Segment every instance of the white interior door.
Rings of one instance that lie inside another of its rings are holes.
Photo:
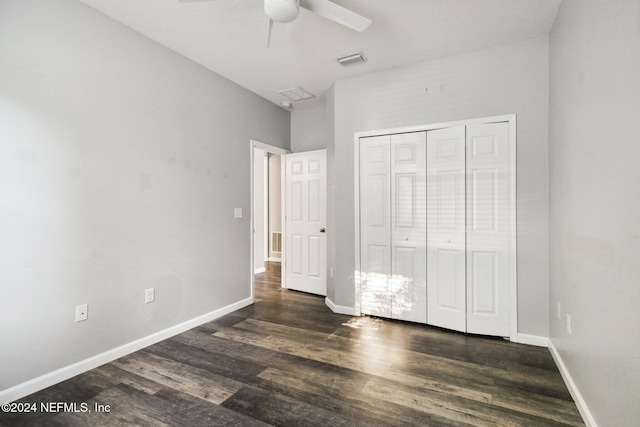
[[[398,134],[391,136],[391,276],[390,284],[391,302],[391,318],[426,323],[427,319],[427,297],[426,284],[427,276],[426,253],[426,214],[427,210],[426,189],[426,132]]]
[[[466,299],[465,266],[466,247],[465,234],[465,125],[427,132],[427,240],[428,292],[428,324],[460,331],[466,331]]]
[[[325,232],[326,222],[326,149],[315,151],[290,154],[286,155],[286,201],[285,228],[286,288],[321,295],[326,295],[326,236]]]
[[[502,336],[509,336],[509,290],[510,212],[510,187],[508,123],[501,123],[467,125],[467,317],[467,331],[471,333]]]
[[[391,317],[391,297],[389,287],[389,280],[391,273],[391,222],[390,193],[390,135],[360,139],[360,285],[361,313],[384,317]]]

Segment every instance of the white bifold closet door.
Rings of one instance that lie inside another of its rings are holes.
[[[428,320],[429,324],[459,331],[466,331],[466,269],[465,170],[465,125],[427,132],[427,210]]]
[[[361,262],[361,313],[403,320],[426,323],[426,132],[417,132],[360,139],[360,150]]]
[[[510,171],[509,123],[471,124],[426,131],[360,138],[360,300],[362,313],[430,324],[464,332],[501,336],[510,336],[510,285],[513,236],[511,189],[514,171]]]
[[[429,324],[465,332],[502,336],[509,336],[509,283],[510,215],[508,123],[490,123],[455,127],[427,132],[427,192],[428,320]]]
[[[509,132],[507,123],[492,123],[467,125],[466,130],[467,152],[466,156],[467,182],[466,190],[467,196],[466,210],[467,228],[467,332],[487,335],[508,336],[510,331],[509,308],[509,283],[511,228],[510,173],[509,152]]]

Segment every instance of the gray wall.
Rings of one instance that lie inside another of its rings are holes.
[[[640,417],[640,233],[640,166],[640,4],[637,0],[598,2],[564,0],[550,36],[550,300],[551,310],[550,321],[551,339],[599,426],[636,426]],[[571,315],[572,335],[567,334],[566,313]],[[561,304],[561,320],[557,316],[557,302]]]
[[[290,134],[290,113],[128,29],[80,3],[69,0],[0,0],[0,326],[0,391],[65,366],[250,297],[250,138],[288,149]],[[74,323],[74,307],[82,303],[89,303],[89,321]],[[148,287],[156,287],[156,303],[145,305],[143,292]],[[233,218],[233,207],[242,207],[245,214],[241,221]]]
[[[335,187],[336,142],[335,137],[335,84],[327,92],[325,100],[325,112],[327,135],[327,142],[326,146],[327,152],[327,241],[327,269],[329,270],[326,275],[327,279],[327,298],[335,303],[335,274],[330,273],[335,270],[336,262],[336,215],[335,202],[336,198]]]
[[[335,122],[335,151],[329,150],[329,168],[335,170],[335,210],[330,213],[335,221],[335,235],[339,237],[329,254],[337,261],[334,280],[329,282],[329,293],[337,305],[354,306],[354,291],[354,132],[517,113],[517,156],[518,274],[519,332],[548,337],[548,211],[547,170],[548,133],[548,38],[537,39],[393,69],[338,81],[334,84]]]
[[[291,114],[291,144],[292,152],[302,152],[323,149],[327,148],[327,142],[329,138],[327,126],[326,111],[326,106],[324,102],[313,107],[302,110],[294,110]]]

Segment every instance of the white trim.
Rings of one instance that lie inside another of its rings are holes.
[[[266,272],[266,268],[264,267],[259,267],[261,268],[257,268],[254,270],[254,274],[258,274]]]
[[[268,261],[273,262],[282,262],[282,258],[280,257],[268,257]]]
[[[264,209],[263,222],[263,255],[264,261],[268,261],[269,251],[269,243],[270,239],[269,230],[269,200],[270,196],[269,187],[269,158],[267,153],[265,152],[263,163],[263,205]]]
[[[252,148],[256,148],[275,154],[282,155],[286,155],[290,153],[290,151],[286,149],[281,148],[271,145],[263,143],[259,141],[251,139],[251,146]]]
[[[334,313],[347,315],[354,316],[359,316],[359,315],[354,307],[342,306],[336,305],[332,300],[327,297],[325,299],[325,303]]]
[[[516,341],[513,341],[518,343],[542,347],[549,347],[549,337],[518,333],[516,337]]]
[[[354,204],[355,206],[354,211],[355,259],[355,264],[354,293],[355,297],[354,308],[355,315],[359,316],[362,315],[361,308],[361,273],[360,268],[361,264],[360,237],[360,140],[361,136],[360,133],[354,133]]]
[[[510,333],[511,339],[518,336],[518,312],[517,279],[517,184],[517,160],[516,115],[512,114],[504,117],[508,123],[509,139],[509,182],[510,188],[509,192],[510,202],[510,245],[509,252],[510,256],[509,267],[509,290],[510,308],[509,312],[510,326]]]
[[[285,240],[286,232],[286,155],[281,155],[281,175],[280,179],[281,187],[280,191],[281,199],[281,229],[280,231],[282,235],[281,240],[281,288],[286,288],[286,265],[285,261],[286,247],[286,238]]]
[[[0,403],[11,402],[58,383],[117,359],[159,342],[247,306],[254,302],[253,298],[247,298],[174,326],[168,328],[86,359],[56,370],[7,389],[0,391]]]
[[[257,148],[276,155],[285,156],[291,151],[274,146],[266,144],[256,140],[251,139],[250,142],[250,217],[249,225],[250,243],[250,298],[254,300],[254,289],[255,285],[254,274],[255,276],[254,267],[254,199],[254,175],[253,171],[254,167],[254,149]],[[284,189],[284,182],[281,182],[281,203],[283,207],[285,198]],[[285,285],[285,264],[282,265],[281,281],[283,288]],[[285,210],[281,208],[282,222],[282,232],[284,233],[285,224],[284,217]],[[281,176],[284,176],[284,160],[281,163]],[[284,255],[285,247],[285,242],[283,242],[282,252]]]
[[[597,424],[578,388],[573,379],[553,342],[553,340],[549,339],[549,348],[552,356],[577,407],[587,427],[597,427]]]
[[[355,284],[355,315],[360,315],[360,285],[358,281],[360,266],[360,195],[359,189],[360,167],[359,161],[360,145],[360,138],[391,134],[427,131],[451,127],[473,124],[481,124],[501,122],[507,122],[509,127],[509,147],[514,149],[510,150],[509,169],[516,172],[510,174],[510,216],[511,228],[510,257],[509,288],[510,314],[509,312],[510,334],[509,339],[514,342],[518,342],[518,325],[517,321],[518,315],[517,286],[517,210],[516,177],[517,173],[516,166],[516,114],[511,114],[439,123],[386,129],[363,131],[354,133],[354,201],[355,207],[354,211],[355,237],[355,269],[356,275]]]
[[[471,124],[483,124],[501,122],[515,123],[516,114],[506,114],[506,115],[478,118],[446,122],[433,124],[429,124],[396,128],[382,129],[356,132],[353,138],[357,141],[361,138],[366,137],[393,134],[415,132],[426,131],[464,125]]]

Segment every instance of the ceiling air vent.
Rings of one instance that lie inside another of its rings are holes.
[[[279,94],[285,97],[291,101],[295,102],[315,98],[315,95],[308,92],[301,87],[280,91]]]
[[[367,58],[364,55],[362,51],[358,53],[339,58],[337,60],[340,64],[344,66],[351,65],[357,63],[366,62]]]

